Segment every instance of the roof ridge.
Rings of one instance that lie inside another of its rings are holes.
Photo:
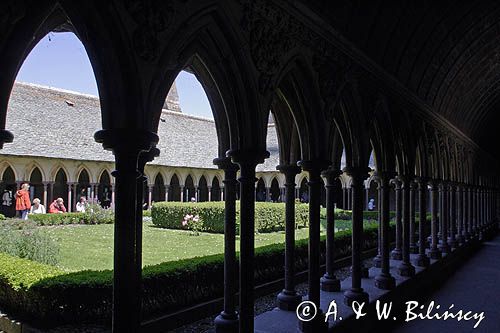
[[[84,97],[97,100],[99,101],[100,100],[98,96],[83,93],[65,89],[61,88],[47,86],[33,83],[19,81],[15,81],[14,86],[24,86],[42,89],[51,91],[56,92],[68,94],[77,96]]]

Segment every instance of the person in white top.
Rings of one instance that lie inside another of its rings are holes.
[[[45,206],[40,203],[40,199],[36,198],[33,200],[33,204],[30,209],[30,214],[45,214],[46,212]]]
[[[76,211],[79,212],[84,213],[86,209],[87,203],[87,202],[86,198],[82,196],[81,198],[80,196],[80,200],[76,205]]]

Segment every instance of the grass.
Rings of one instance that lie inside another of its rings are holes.
[[[57,240],[60,245],[60,255],[58,267],[71,271],[76,271],[88,269],[96,270],[109,269],[113,267],[113,225],[67,225],[61,226],[42,227],[49,235]],[[202,233],[198,236],[193,236],[190,231],[163,229],[154,227],[151,222],[145,222],[143,229],[143,266],[157,264],[163,262],[221,253],[224,251],[224,236],[220,234]],[[255,243],[256,247],[277,243],[284,242],[285,236],[284,232],[275,232],[255,235]],[[308,229],[300,229],[296,231],[296,239],[307,238]],[[237,249],[240,242],[237,240]]]

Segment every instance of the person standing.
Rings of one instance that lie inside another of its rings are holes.
[[[21,186],[20,191],[19,189],[16,193],[16,212],[17,210],[19,214],[21,218],[21,219],[26,220],[28,219],[28,214],[30,210],[31,206],[31,201],[29,195],[29,184],[25,183],[24,182]]]

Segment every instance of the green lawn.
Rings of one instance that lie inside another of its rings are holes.
[[[113,258],[113,225],[72,225],[48,227],[42,228],[58,241],[60,248],[59,267],[73,271],[88,269],[97,270],[112,268]],[[150,265],[168,261],[222,253],[224,249],[224,239],[222,234],[202,233],[198,236],[194,236],[188,231],[156,228],[149,222],[145,222],[143,230],[143,265]],[[256,247],[262,246],[274,243],[284,242],[284,232],[255,234],[255,243]],[[308,229],[301,229],[296,231],[296,239],[307,238]]]

